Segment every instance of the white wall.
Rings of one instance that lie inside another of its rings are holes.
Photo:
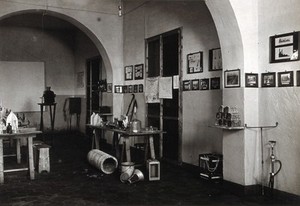
[[[300,132],[298,123],[300,118],[299,101],[300,88],[296,87],[285,88],[263,88],[259,89],[259,112],[260,116],[259,121],[261,125],[273,125],[278,120],[279,126],[273,129],[264,130],[264,143],[266,144],[269,140],[273,140],[277,141],[275,154],[278,159],[282,161],[283,167],[279,174],[275,178],[275,188],[288,192],[300,195],[300,162],[297,160],[300,155]],[[259,67],[260,73],[268,71],[276,72],[289,71],[294,71],[294,77],[296,77],[296,71],[299,70],[300,62],[275,63],[269,64],[269,37],[277,34],[281,34],[296,31],[300,31],[300,2],[296,0],[279,0],[275,2],[270,0],[259,1],[259,25]],[[264,144],[264,157],[269,158],[269,147]],[[264,173],[267,180],[268,177],[269,167],[266,167]],[[266,161],[267,166],[270,162]]]

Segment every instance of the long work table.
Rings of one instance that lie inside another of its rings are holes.
[[[4,184],[4,173],[7,172],[15,172],[20,171],[29,170],[30,178],[31,180],[35,179],[34,167],[33,152],[33,138],[35,138],[37,134],[43,133],[40,131],[30,131],[22,130],[22,131],[15,133],[10,134],[4,133],[6,134],[0,134],[0,184]],[[19,168],[7,170],[4,169],[4,157],[3,144],[3,140],[11,140],[13,139],[17,140],[16,141],[16,149],[17,163],[20,164],[21,162],[21,158],[20,143],[21,139],[25,139],[27,140],[28,150],[28,167],[30,168]]]
[[[159,141],[159,156],[161,159],[163,152],[163,144],[162,135],[159,134],[162,134],[166,132],[159,130],[147,130],[143,129],[139,132],[133,132],[128,129],[126,130],[121,129],[117,128],[114,128],[106,126],[97,126],[88,124],[86,125],[94,130],[95,140],[95,148],[98,149],[100,148],[100,135],[102,131],[110,131],[116,133],[120,136],[124,138],[124,140],[123,144],[125,148],[126,154],[126,159],[129,163],[131,161],[130,148],[130,141],[129,143],[130,138],[134,137],[138,137],[145,138],[146,143],[145,152],[145,161],[148,150],[148,143],[150,147],[150,151],[151,159],[155,159],[156,158],[155,154],[154,141],[154,135],[161,135],[160,136]]]

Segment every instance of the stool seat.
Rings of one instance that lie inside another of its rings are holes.
[[[38,173],[43,173],[41,172],[45,171],[49,173],[50,173],[50,161],[49,148],[51,148],[51,146],[44,143],[40,143],[42,144],[38,144],[34,145],[35,151],[34,149],[35,157],[35,161],[38,168]]]

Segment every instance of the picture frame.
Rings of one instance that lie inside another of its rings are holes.
[[[138,91],[139,93],[143,93],[143,84],[139,84],[138,87]]]
[[[286,71],[284,72],[278,72],[278,87],[289,87],[294,86],[294,82],[293,71]]]
[[[225,88],[229,88],[240,87],[240,69],[235,69],[237,70],[228,70],[224,71],[224,86]]]
[[[269,72],[267,73],[262,73],[261,76],[261,86],[264,87],[275,87],[276,83],[276,73],[274,72]]]
[[[126,66],[124,67],[125,81],[129,80],[133,80],[133,65],[129,65],[131,66]]]
[[[123,93],[128,93],[128,86],[127,85],[123,85],[122,88]]]
[[[200,90],[209,90],[209,79],[207,78],[203,79],[200,79]]]
[[[122,93],[122,86],[120,85],[115,85],[115,93]]]
[[[297,84],[295,85],[300,86],[300,71],[299,69],[296,73],[297,83]]]
[[[191,80],[184,80],[183,83],[183,91],[187,91],[191,90]]]
[[[299,51],[299,32],[290,32],[292,33],[288,33],[277,35],[271,36],[270,39],[270,63],[286,62],[291,61],[295,61],[299,60],[298,49]]]
[[[128,85],[128,93],[133,93],[133,85]]]
[[[143,74],[143,69],[144,65],[142,64],[138,64],[134,66],[134,78],[135,80],[139,80],[143,79],[144,73]]]
[[[257,88],[258,86],[258,74],[256,73],[245,73],[245,87],[250,87]]]
[[[210,49],[209,52],[209,71],[215,71],[222,70],[222,57],[221,48],[217,48],[213,49]]]
[[[112,93],[112,83],[107,83],[107,93]]]
[[[191,80],[191,90],[199,90],[199,79],[193,79],[195,80]]]
[[[203,53],[204,52],[200,51],[198,52],[187,54],[187,73],[190,74],[195,73],[199,73],[203,72]]]
[[[210,79],[210,84],[211,90],[215,90],[220,89],[220,84],[221,80],[220,82],[220,77],[214,77]]]
[[[137,85],[133,85],[133,93],[138,93],[138,85],[136,84]]]

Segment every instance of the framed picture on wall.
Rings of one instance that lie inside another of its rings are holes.
[[[240,87],[240,69],[235,69],[237,70],[228,70],[224,72],[224,87],[227,88]]]
[[[299,35],[299,32],[293,32],[289,33],[276,35],[270,37],[270,63],[276,63],[281,62],[294,61],[299,60],[298,51],[299,47],[299,43],[298,39]]]
[[[133,93],[133,85],[128,85],[128,93]]]
[[[191,53],[187,55],[187,73],[190,74],[195,73],[199,73],[203,72],[203,52],[199,51],[200,52]]]
[[[125,74],[125,80],[133,80],[133,65],[129,65],[131,66],[125,66],[124,70]]]
[[[107,83],[107,91],[108,93],[112,93],[112,83]]]
[[[138,91],[139,93],[143,93],[143,84],[139,84],[138,87]]]
[[[191,80],[191,90],[199,90],[199,79],[193,79],[195,80]]]
[[[200,79],[200,90],[209,90],[209,79]]]
[[[184,80],[183,83],[183,91],[187,91],[191,90],[191,80]]]
[[[262,73],[261,76],[261,86],[264,87],[275,87],[276,83],[276,73],[274,72],[269,72],[267,73]]]
[[[220,88],[220,77],[215,77],[210,79],[211,90],[221,89]]]
[[[293,73],[293,71],[286,71],[284,72],[278,72],[278,87],[287,87],[294,86]]]
[[[296,73],[297,81],[297,86],[300,86],[300,71],[299,69]]]
[[[256,73],[246,73],[245,76],[245,86],[248,87],[256,87],[257,89],[258,85],[258,74]]]
[[[134,79],[137,80],[143,79],[143,64],[137,64],[139,65],[135,65],[134,68]]]
[[[219,48],[215,48],[217,49],[213,49],[209,50],[209,71],[213,71],[222,70],[222,58],[221,49]]]

